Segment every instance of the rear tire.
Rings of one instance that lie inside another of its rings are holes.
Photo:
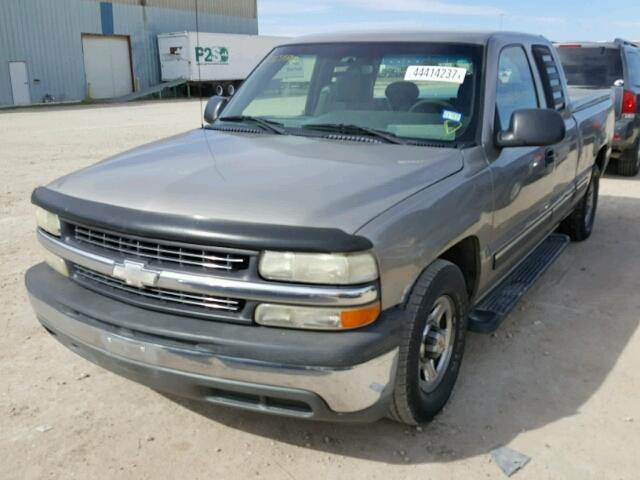
[[[590,183],[584,196],[574,210],[561,224],[559,230],[563,233],[567,234],[573,241],[581,241],[586,240],[590,236],[592,232],[596,214],[598,201],[600,172],[598,167],[594,166]]]
[[[640,137],[634,145],[634,146],[623,152],[622,156],[617,161],[616,168],[616,172],[618,175],[631,177],[637,175],[640,170]]]
[[[468,299],[465,280],[459,268],[450,262],[438,259],[423,272],[415,284],[406,307],[406,319],[400,344],[398,364],[393,395],[389,409],[389,416],[396,421],[411,425],[416,425],[430,420],[440,412],[450,397],[459,372],[464,350],[467,321]]]

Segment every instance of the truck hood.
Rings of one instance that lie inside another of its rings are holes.
[[[303,137],[230,133],[211,130],[195,130],[181,135],[137,148],[56,180],[49,185],[50,189],[71,196],[102,203],[139,210],[180,215],[200,219],[224,220],[283,225],[337,228],[351,234],[368,221],[396,203],[460,170],[464,164],[460,150],[451,149],[342,141]]]

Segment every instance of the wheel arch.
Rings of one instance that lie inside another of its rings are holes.
[[[603,175],[609,163],[611,149],[610,145],[606,144],[602,146],[597,155],[595,161],[595,166],[596,164]]]
[[[470,235],[457,241],[432,259],[428,264],[424,265],[412,283],[405,296],[404,303],[410,299],[412,291],[424,272],[437,260],[444,260],[451,263],[460,269],[465,282],[469,302],[471,302],[478,290],[481,269],[480,248],[480,242],[478,237],[474,235]]]
[[[479,282],[481,265],[480,258],[480,243],[478,237],[474,236],[468,236],[459,241],[438,256],[439,259],[447,260],[457,266],[461,271],[465,280],[469,300],[472,299],[477,291]]]

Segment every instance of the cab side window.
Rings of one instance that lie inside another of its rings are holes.
[[[521,109],[538,108],[539,106],[536,90],[529,62],[522,46],[512,46],[502,50],[499,61],[496,102],[497,112],[501,129],[506,130],[509,126],[510,120],[513,112]]]

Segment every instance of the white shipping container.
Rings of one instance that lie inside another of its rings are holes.
[[[251,35],[207,33],[203,32],[178,32],[158,35],[158,43],[160,58],[162,81],[170,81],[180,79],[184,79],[189,81],[218,82],[242,81],[269,52],[276,46],[289,40],[285,37],[278,37]]]

